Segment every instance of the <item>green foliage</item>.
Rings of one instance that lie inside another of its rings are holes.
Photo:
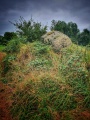
[[[8,41],[9,41],[14,38],[18,38],[17,37],[16,33],[12,32],[5,32],[4,34],[4,38]]]
[[[65,74],[63,75],[68,77],[66,78],[73,79],[71,78],[75,79],[79,78],[82,79],[86,79],[87,77],[87,72],[85,68],[83,66],[83,62],[84,62],[83,58],[83,54],[81,52],[77,52],[72,55],[71,56],[69,52],[68,54],[66,50],[66,54],[65,52],[63,53],[62,53],[64,57],[63,59],[62,57],[62,62],[60,66],[60,71],[62,71],[62,74]]]
[[[27,39],[27,41],[32,42],[33,41],[40,40],[41,36],[46,33],[47,27],[47,26],[42,27],[41,23],[35,22],[34,21],[32,18],[28,21],[25,20],[21,17],[20,16],[19,22],[13,23],[13,25],[18,29],[17,33],[18,32],[20,36],[25,36]]]
[[[79,31],[77,24],[72,22],[66,23],[63,21],[58,21],[52,20],[51,29],[52,30],[56,30],[61,32],[67,35],[71,38],[72,42],[74,42],[75,44],[79,43],[77,44],[85,46],[89,44],[90,44],[90,31],[88,29],[84,29],[83,32],[80,33],[80,29]]]
[[[6,48],[5,47],[4,45],[0,45],[0,51],[2,51]]]
[[[1,81],[5,84],[9,83],[7,82],[9,81],[5,78],[1,79]]]
[[[62,120],[66,119],[67,120],[72,120],[74,116],[69,112],[81,110],[78,108],[82,108],[85,110],[89,108],[90,108],[90,82],[89,73],[85,65],[85,58],[87,62],[88,60],[89,59],[84,47],[80,47],[76,45],[71,46],[67,48],[60,50],[62,51],[58,54],[57,54],[49,49],[48,46],[38,41],[36,41],[32,43],[29,43],[28,48],[26,44],[22,50],[25,50],[25,52],[20,53],[21,60],[19,63],[19,60],[15,61],[16,68],[15,70],[13,65],[12,67],[12,63],[15,59],[15,56],[11,56],[11,55],[7,56],[4,61],[6,67],[4,71],[6,74],[8,70],[10,73],[13,69],[13,73],[17,72],[18,71],[20,73],[17,78],[17,84],[14,83],[13,87],[14,86],[18,84],[18,87],[16,87],[17,91],[13,93],[12,100],[13,102],[11,108],[11,112],[14,119],[23,120],[55,120],[57,115],[61,117],[60,119]],[[32,56],[29,56],[26,60],[24,56],[23,63],[23,67],[21,63],[23,57],[23,53],[25,53],[25,55],[29,54]],[[3,83],[7,84],[7,79],[2,79]],[[27,49],[27,51],[24,49],[27,48],[28,49],[30,46],[29,53]],[[23,83],[22,80],[22,74],[24,74]],[[23,70],[26,70],[24,73]],[[49,68],[51,69],[46,69]]]
[[[77,24],[72,22],[66,23],[63,21],[59,21],[61,20],[57,21],[53,20],[52,19],[51,30],[56,30],[61,32],[65,34],[70,37],[73,42],[76,43],[77,43],[77,37],[79,33],[79,30]]]
[[[50,46],[43,44],[45,43],[39,42],[35,42],[34,44],[34,48],[36,52],[36,54],[40,55],[41,53],[41,55],[44,54],[48,53],[49,49],[50,51]]]
[[[81,45],[85,46],[89,44],[90,44],[90,31],[88,29],[84,29],[82,33],[78,35],[78,44]]]
[[[81,94],[82,98],[83,103],[82,101],[83,106],[90,108],[89,103],[90,105],[90,91],[89,93],[90,89],[89,74],[85,66],[85,62],[84,64],[85,60],[84,62],[85,54],[81,51],[80,50],[78,51],[79,50],[75,51],[72,55],[70,51],[63,51],[62,55],[63,53],[63,55],[62,59],[60,63],[59,70],[60,70],[59,72],[64,76],[65,80],[65,81],[72,89],[74,95],[76,96],[80,96]],[[78,102],[79,104],[79,101]]]
[[[53,120],[60,119],[55,117],[59,115],[61,116],[59,116],[61,120],[72,120],[73,118],[73,113],[72,116],[69,112],[81,110],[79,109],[83,108],[83,110],[90,109],[90,46],[88,45],[85,51],[85,47],[78,47],[74,45],[74,47],[62,49],[57,55],[54,51],[50,51],[51,49],[49,45],[46,45],[40,41],[39,41],[41,36],[46,32],[46,27],[42,27],[40,23],[36,23],[31,18],[28,22],[21,18],[20,17],[20,22],[16,22],[14,25],[18,28],[18,32],[21,37],[19,38],[10,40],[8,34],[5,33],[8,41],[9,41],[7,46],[6,46],[5,50],[8,54],[3,61],[4,63],[4,67],[3,72],[5,77],[1,78],[1,80],[3,83],[8,85],[8,81],[12,80],[13,79],[9,76],[12,75],[18,80],[11,84],[11,88],[13,86],[17,91],[13,93],[12,99],[13,102],[11,108],[11,112],[14,119],[23,120]],[[85,45],[89,44],[90,39],[89,40],[90,32],[90,31],[86,30],[85,30],[81,33],[80,34],[78,28],[75,23],[69,22],[68,24],[63,21],[53,21],[52,24],[51,29],[54,29],[62,32],[70,36],[75,43],[79,42],[80,45]],[[27,44],[22,48],[22,52],[20,48],[22,43],[27,43],[29,40],[29,42],[36,41],[32,43],[30,43],[27,48]],[[15,56],[20,50],[20,54],[17,54],[17,59],[19,60],[16,60],[16,56]],[[51,35],[53,31],[47,34]],[[3,39],[3,37],[0,38]],[[1,48],[2,50],[2,45]],[[54,114],[57,113],[56,115]]]
[[[33,95],[31,91],[30,93],[27,91],[22,91],[18,92],[19,93],[15,96],[18,96],[16,98],[16,102],[13,103],[13,107],[14,106],[12,110],[12,112],[13,116],[17,116],[18,115],[19,120],[30,120],[28,119],[33,120],[36,113],[37,113],[38,105],[38,99],[36,95],[34,93]],[[18,102],[19,101],[21,102]]]
[[[8,55],[4,58],[3,62],[4,64],[4,68],[3,73],[6,74],[11,68],[12,60],[13,62],[16,58],[16,56],[14,55]]]
[[[12,39],[14,40],[9,41],[5,49],[5,52],[10,53],[14,53],[19,52],[20,48],[20,41],[17,39]]]
[[[0,35],[0,45],[4,44],[2,43],[3,41],[3,36]]]
[[[51,66],[52,64],[52,62],[48,60],[41,58],[36,58],[36,59],[31,61],[28,65],[29,67],[38,69],[39,68],[47,68],[44,66]]]
[[[68,91],[64,90],[63,92],[60,87],[60,86],[57,82],[52,80],[49,78],[42,78],[40,82],[37,82],[35,83],[31,81],[32,82],[29,82],[23,90],[18,90],[14,95],[13,99],[12,114],[14,118],[17,117],[18,117],[19,120],[50,120],[54,120],[53,113],[53,112],[58,110],[58,111],[62,112],[64,110],[72,109],[76,107],[75,104],[76,104],[74,99],[73,96],[70,95]],[[14,99],[15,98],[17,99]]]
[[[0,36],[0,45],[7,45],[7,44],[11,39],[16,38],[17,38],[17,34],[13,32],[6,32],[5,31],[4,36]]]
[[[85,47],[85,58],[84,56],[85,61],[85,65],[88,71],[90,72],[90,45],[89,45]]]
[[[0,45],[6,45],[7,44],[7,40],[2,36],[0,36]]]
[[[69,37],[72,37],[70,38],[75,37],[78,35],[79,31],[77,24],[72,22],[70,22],[67,24],[68,28],[68,33],[67,33]]]
[[[51,109],[55,109],[57,111],[61,111],[75,108],[76,107],[76,103],[74,99],[73,95],[70,94],[68,90],[64,89],[62,91],[61,87],[60,83],[59,83],[56,81],[52,80],[49,78],[46,78],[42,79],[42,80],[39,87],[37,88],[39,88],[38,91],[39,95],[42,95],[40,96],[42,99],[41,103],[42,101],[43,103],[43,99],[45,101],[46,105],[49,105],[53,108]]]
[[[39,98],[36,93],[36,89],[37,89],[36,85],[32,82],[31,82],[27,84],[25,88],[21,91],[22,90],[18,90],[14,96],[17,98],[12,100],[14,101],[13,104],[12,109],[11,111],[13,116],[16,117],[18,116],[18,119],[21,120],[43,120],[41,119],[46,120],[53,120],[49,110],[48,107],[41,103],[40,102]]]
[[[60,31],[65,34],[67,34],[67,24],[63,21],[58,21],[52,20],[51,30],[55,30]]]

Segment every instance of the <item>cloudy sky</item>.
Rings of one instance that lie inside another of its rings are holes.
[[[77,23],[77,26],[78,24],[80,30],[84,30],[82,29],[86,28],[90,29],[90,0],[2,0],[0,4],[0,35],[2,35],[7,31],[15,31],[15,27],[11,24],[10,25],[9,21],[15,22],[14,21],[19,19],[20,15],[21,16],[26,20],[29,20],[31,17],[32,16],[35,21],[42,22],[43,25],[47,25],[50,26],[52,20],[62,20],[66,22],[70,22],[71,21]]]

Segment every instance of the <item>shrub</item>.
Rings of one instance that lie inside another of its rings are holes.
[[[52,64],[50,60],[43,59],[37,58],[36,59],[31,61],[28,65],[31,69],[34,68],[38,70],[38,69],[45,68],[43,69],[48,68],[49,65],[49,68]]]
[[[28,21],[27,21],[22,17],[20,17],[19,22],[13,23],[13,25],[18,29],[17,33],[18,32],[20,36],[25,36],[27,39],[27,41],[32,42],[38,40],[40,40],[41,36],[46,33],[47,27],[48,26],[44,26],[44,27],[40,24],[42,23],[34,22],[34,20],[32,18]]]
[[[3,61],[4,65],[4,71],[3,69],[4,74],[8,72],[9,69],[10,71],[11,67],[12,61],[16,59],[16,56],[14,55],[7,55],[4,59]]]
[[[48,53],[49,49],[50,51],[50,46],[44,44],[44,43],[37,41],[39,42],[35,42],[34,44],[34,48],[36,53],[36,55],[44,54]]]
[[[12,53],[19,52],[20,48],[20,41],[18,39],[14,39],[10,41],[9,41],[5,49],[5,52],[10,53]]]

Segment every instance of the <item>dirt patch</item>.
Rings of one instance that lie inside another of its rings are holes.
[[[0,68],[3,70],[4,67],[3,60],[6,55],[6,53],[0,52]]]
[[[10,97],[12,93],[12,89],[8,86],[3,84],[3,83],[0,82],[0,120],[12,120],[12,118],[10,112],[10,107],[12,103],[10,100]]]
[[[3,59],[6,55],[6,53],[0,52],[0,63],[1,63]]]
[[[76,111],[72,111],[71,113],[74,117],[75,120],[90,120],[90,111],[88,110],[82,111],[82,112],[77,110]]]

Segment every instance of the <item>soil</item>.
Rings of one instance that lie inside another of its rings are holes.
[[[10,101],[10,97],[12,92],[11,88],[10,88],[6,85],[4,85],[4,84],[0,82],[0,120],[12,120],[12,118],[10,112],[10,107],[12,102]]]

